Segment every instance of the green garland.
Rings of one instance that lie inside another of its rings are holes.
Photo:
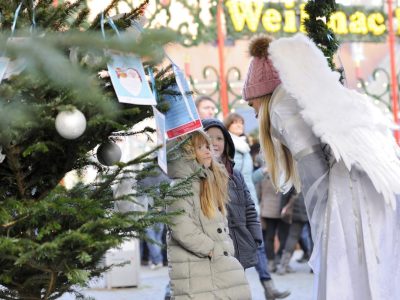
[[[329,20],[331,15],[337,8],[335,0],[327,0],[323,1],[311,0],[305,5],[305,10],[309,16],[309,17],[304,20],[304,25],[306,29],[308,35],[318,46],[322,51],[327,59],[330,66],[333,70],[335,68],[333,60],[333,57],[337,50],[339,46],[338,40],[332,30],[328,28],[327,23]],[[325,23],[322,18],[327,18]]]

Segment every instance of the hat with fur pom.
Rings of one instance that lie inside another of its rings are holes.
[[[281,82],[281,81],[277,72],[268,56],[268,48],[273,39],[265,35],[260,35],[250,40],[249,51],[252,58],[248,70],[247,75],[242,92],[243,99],[247,101],[256,98],[272,93]]]

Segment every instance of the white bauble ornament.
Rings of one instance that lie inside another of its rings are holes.
[[[0,162],[1,164],[4,160],[6,156],[3,154],[2,153],[2,146],[0,146]]]
[[[100,163],[107,166],[111,166],[120,161],[122,154],[120,147],[116,144],[112,142],[105,142],[100,145],[97,150],[97,158]]]
[[[75,139],[82,135],[86,128],[86,119],[83,113],[77,109],[74,108],[72,111],[63,111],[58,114],[55,121],[55,125],[56,129],[60,135],[66,139]]]

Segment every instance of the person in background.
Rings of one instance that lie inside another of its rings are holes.
[[[254,202],[248,190],[247,186],[241,173],[233,168],[234,164],[235,146],[229,133],[220,120],[213,119],[202,120],[204,129],[211,138],[214,156],[225,166],[229,176],[228,192],[229,190],[229,201],[227,206],[228,212],[227,216],[230,235],[234,243],[235,249],[235,256],[242,265],[244,269],[263,264],[264,266],[256,269],[259,273],[260,280],[265,292],[265,296],[267,300],[282,299],[290,295],[289,291],[280,291],[275,288],[274,283],[266,267],[265,257],[258,255],[258,247],[262,245],[263,241],[261,228]]]
[[[271,272],[275,272],[277,269],[277,265],[281,264],[281,259],[289,233],[291,224],[287,222],[287,218],[286,214],[282,214],[282,209],[285,208],[287,201],[286,195],[277,192],[271,181],[270,176],[260,153],[254,154],[254,163],[263,172],[253,172],[253,181],[256,187],[257,195],[260,200],[260,214],[263,231],[266,250],[268,261],[268,268]],[[297,262],[302,263],[308,261],[312,242],[306,236],[302,238],[308,223],[308,218],[304,209],[305,215],[303,215],[307,222],[303,227],[299,242],[300,246],[303,251],[303,255]],[[279,241],[279,248],[276,254],[275,251],[275,237],[277,234]],[[286,274],[293,271],[288,264],[285,269]],[[297,213],[292,217],[297,219]]]
[[[235,163],[234,168],[240,172],[243,176],[252,198],[256,206],[257,211],[259,211],[258,206],[258,200],[255,188],[252,177],[254,168],[253,165],[253,161],[250,152],[250,147],[248,143],[244,134],[244,118],[240,115],[236,113],[230,113],[224,120],[224,126],[229,132],[233,141],[235,148],[235,158],[234,156]]]
[[[149,263],[150,269],[154,270],[163,267],[163,263],[162,246],[161,247],[162,241],[162,233],[163,235],[164,224],[160,223],[157,223],[152,226],[148,227],[145,232],[146,237],[151,241],[147,242],[147,246],[149,251]]]
[[[171,289],[171,298],[178,300],[190,299],[207,300],[227,299],[236,300],[251,300],[250,289],[243,269],[239,261],[235,258],[233,242],[229,235],[229,229],[226,217],[226,204],[228,200],[228,176],[224,166],[216,161],[212,154],[210,140],[204,131],[196,131],[188,135],[188,140],[181,145],[181,152],[179,158],[168,162],[168,174],[171,179],[186,179],[192,175],[192,195],[178,199],[166,208],[170,212],[182,212],[172,218],[167,240],[169,272]]]
[[[258,169],[264,165],[264,163],[260,155],[260,146],[258,138],[257,140],[253,135],[253,142],[250,147],[250,154],[252,158],[254,171],[258,170]],[[253,180],[254,182],[254,179]]]
[[[296,261],[299,263],[307,263],[310,258],[312,252],[313,246],[313,242],[311,236],[311,232],[310,225],[309,221],[307,221],[302,230],[301,237],[300,235],[299,243],[300,247],[303,252],[303,253],[302,257],[298,258]]]
[[[297,193],[293,187],[288,193],[282,194],[281,199],[283,208],[281,213],[283,218],[288,218],[290,223],[289,231],[281,258],[280,264],[278,265],[277,274],[281,276],[294,271],[289,267],[290,260],[297,244],[299,240],[304,226],[308,220],[307,213],[304,201],[303,195],[301,193]]]
[[[214,100],[207,96],[200,96],[196,98],[195,103],[197,109],[199,114],[200,119],[204,119],[213,118],[217,112],[217,106]]]
[[[276,271],[283,251],[288,234],[290,225],[281,218],[281,212],[282,208],[281,199],[281,193],[277,192],[271,181],[267,168],[262,160],[260,154],[255,157],[260,166],[259,171],[253,173],[253,181],[255,184],[258,196],[260,200],[260,217],[264,230],[264,240],[266,253],[268,260],[268,269],[272,272]],[[277,253],[275,253],[275,237],[278,236],[279,246]]]
[[[146,228],[145,234],[148,239],[146,243],[148,250],[148,257],[150,269],[157,269],[163,267],[163,259],[164,261],[162,250],[163,252],[163,238],[164,224],[158,223]],[[150,187],[158,186],[162,182],[166,183],[170,183],[171,181],[168,176],[163,173],[160,168],[157,167],[152,174],[141,179],[137,183],[138,187],[142,189],[146,189]],[[154,200],[146,195],[147,196],[139,196],[142,197],[146,197],[146,203],[148,203],[148,208],[149,210],[153,209]]]

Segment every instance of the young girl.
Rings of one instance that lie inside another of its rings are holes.
[[[386,299],[400,299],[400,268],[399,217],[395,210],[397,201],[396,196],[400,191],[400,163],[396,153],[398,149],[385,130],[383,119],[369,104],[370,100],[355,92],[347,89],[340,84],[338,74],[331,71],[323,54],[309,38],[300,33],[290,38],[282,38],[274,41],[264,36],[258,37],[250,43],[250,52],[253,57],[249,67],[243,91],[243,97],[255,110],[259,120],[261,143],[269,169],[276,186],[287,188],[293,184],[303,193],[315,244],[310,263],[316,276],[314,299],[324,300],[351,299],[375,300]],[[281,177],[285,182],[281,184]]]
[[[178,199],[168,207],[168,211],[183,211],[171,221],[174,225],[170,227],[167,243],[168,247],[168,255],[169,273],[171,281],[172,299],[180,300],[187,299],[207,300],[228,299],[246,300],[251,298],[250,290],[242,267],[239,262],[234,256],[234,247],[230,237],[226,216],[227,189],[228,177],[224,167],[213,159],[210,147],[210,142],[206,134],[200,130],[190,134],[189,139],[182,148],[182,157],[169,163],[168,168],[168,174],[173,179],[186,178],[194,174],[198,174],[192,183],[192,191],[193,195],[182,199]]]
[[[259,251],[260,247],[264,247],[261,229],[254,202],[251,196],[243,176],[240,171],[234,169],[235,146],[230,134],[221,122],[215,119],[207,119],[202,121],[204,129],[210,137],[212,142],[214,155],[219,161],[223,163],[229,175],[229,181],[228,188],[230,200],[228,204],[228,219],[229,231],[235,246],[235,255],[245,269],[255,266],[259,275],[260,280],[265,292],[266,300],[283,299],[290,295],[290,291],[280,291],[276,289],[267,268],[267,260],[265,255],[265,251]]]

